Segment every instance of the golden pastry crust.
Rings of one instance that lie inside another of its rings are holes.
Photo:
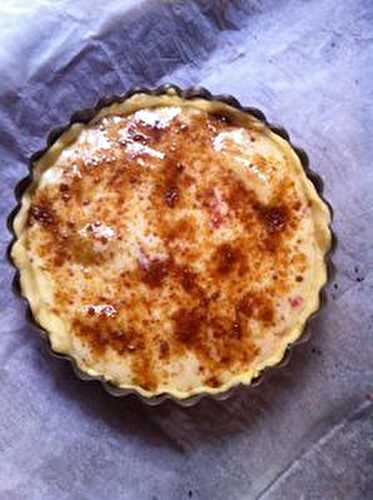
[[[48,332],[54,350],[73,356],[81,369],[92,375],[101,375],[119,387],[136,389],[146,397],[166,392],[182,399],[204,391],[217,393],[239,382],[249,383],[263,368],[279,361],[288,345],[300,335],[306,320],[319,306],[319,291],[326,281],[324,256],[330,246],[329,211],[314,189],[291,146],[259,121],[222,103],[200,100],[186,101],[174,95],[148,96],[141,94],[103,109],[88,125],[73,125],[34,166],[34,180],[24,195],[14,226],[18,238],[12,250],[12,256],[21,274],[21,286],[35,317]]]

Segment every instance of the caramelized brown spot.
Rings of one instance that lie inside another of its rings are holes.
[[[180,189],[178,184],[180,176],[183,172],[185,168],[184,164],[179,161],[177,154],[173,153],[167,157],[163,168],[164,184],[163,198],[166,205],[171,208],[174,208],[180,198]]]
[[[85,238],[77,233],[72,233],[64,240],[59,239],[59,240],[55,242],[55,250],[57,255],[60,260],[64,260],[68,259],[74,262],[77,262],[85,266],[98,265],[102,264],[108,256],[102,252],[95,251],[94,243],[91,239]]]
[[[260,215],[269,233],[276,233],[281,231],[285,228],[287,220],[287,209],[283,206],[279,206],[277,207],[260,207],[259,210]]]
[[[45,227],[52,226],[56,223],[56,218],[54,209],[49,206],[49,204],[45,203],[44,204],[34,205],[30,206],[29,217],[29,225],[34,220],[38,222]]]
[[[181,268],[178,272],[178,276],[179,274],[181,284],[185,291],[189,292],[196,288],[196,274],[187,268],[185,267]]]
[[[73,328],[75,333],[81,338],[88,341],[90,346],[95,354],[98,355],[103,354],[106,350],[109,344],[109,333],[105,326],[102,329],[102,325],[101,321],[92,321],[86,322],[82,320],[78,317],[73,320]]]
[[[224,370],[239,366],[245,366],[258,352],[258,348],[253,344],[248,336],[247,328],[243,332],[239,318],[232,320],[227,317],[216,315],[211,315],[208,310],[208,303],[203,306],[204,307],[191,309],[181,308],[173,315],[174,323],[174,331],[175,339],[183,348],[194,352],[202,364],[206,366],[211,377],[217,377]]]
[[[150,368],[151,363],[150,354],[145,352],[145,340],[143,334],[130,328],[125,331],[118,328],[114,321],[107,318],[100,317],[96,318],[89,318],[85,321],[78,317],[76,317],[73,322],[74,333],[83,340],[88,341],[94,355],[99,356],[103,354],[110,347],[120,355],[129,354],[134,357],[132,362],[138,381],[140,385],[150,387],[156,380],[155,375]]]
[[[211,387],[216,388],[220,386],[221,384],[218,378],[214,376],[209,378],[205,381],[206,385]]]
[[[165,260],[155,259],[148,264],[144,266],[140,266],[140,274],[141,280],[152,288],[160,287],[169,272],[170,268],[170,260]]]
[[[199,333],[205,318],[201,310],[195,309],[189,310],[181,308],[173,315],[173,319],[175,324],[175,334],[177,339],[184,344],[193,344],[198,341]]]
[[[239,179],[233,178],[225,181],[229,188],[228,202],[229,206],[234,212],[237,218],[249,229],[251,228],[254,217],[256,214],[255,207],[258,203],[254,192],[247,188],[243,182]]]
[[[184,218],[175,223],[169,227],[166,227],[164,233],[165,236],[168,240],[183,239],[183,238],[192,240],[194,236],[195,232],[195,228],[193,224],[192,220]]]
[[[261,322],[265,324],[269,324],[273,323],[274,316],[274,312],[273,308],[271,304],[267,303],[268,304],[262,304],[258,311],[258,318]]]
[[[162,341],[160,344],[160,358],[163,359],[168,359],[170,355],[170,350],[169,343],[166,341]]]
[[[171,208],[175,207],[175,206],[178,201],[180,196],[178,187],[176,186],[169,186],[166,190],[164,195],[164,199],[167,206]]]
[[[62,183],[59,187],[59,190],[61,194],[61,196],[64,201],[68,201],[71,197],[70,191],[70,187],[66,184]]]
[[[238,302],[237,307],[237,311],[248,317],[254,318],[267,325],[271,324],[274,319],[274,310],[271,298],[269,292],[265,293],[257,294],[252,293],[248,293]]]
[[[237,310],[245,315],[249,317],[253,315],[254,310],[254,306],[255,304],[253,295],[249,294],[246,294],[239,302],[237,306]]]
[[[240,254],[239,250],[233,247],[229,244],[225,243],[220,245],[216,251],[214,257],[216,264],[216,269],[219,274],[224,275],[230,273],[234,269],[235,265],[240,258]]]

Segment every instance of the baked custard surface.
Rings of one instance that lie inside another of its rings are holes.
[[[325,255],[330,246],[329,210],[317,193],[290,144],[252,116],[221,103],[201,99],[185,100],[174,95],[152,96],[138,94],[121,103],[102,109],[90,123],[74,125],[34,164],[32,182],[22,198],[22,205],[14,223],[17,240],[12,249],[12,258],[19,269],[23,295],[28,299],[35,318],[47,332],[54,350],[72,356],[82,370],[92,375],[100,375],[119,387],[136,389],[146,397],[167,392],[181,399],[202,392],[220,392],[240,382],[249,383],[264,368],[280,361],[288,345],[299,337],[308,317],[319,308],[319,292],[326,280]]]

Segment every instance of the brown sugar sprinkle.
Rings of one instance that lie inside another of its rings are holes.
[[[172,187],[168,187],[166,191],[165,190],[164,198],[166,205],[170,207],[171,208],[175,207],[176,204],[180,197],[179,190],[176,186],[170,186]]]
[[[182,268],[178,268],[178,275],[182,286],[185,291],[189,292],[195,289],[196,285],[196,274],[186,267]]]
[[[239,250],[227,243],[220,245],[217,249],[213,258],[213,262],[216,263],[216,269],[217,273],[221,275],[225,275],[231,272],[235,266],[237,262],[241,257]]]
[[[175,335],[178,341],[185,345],[190,344],[197,344],[200,340],[200,331],[204,322],[206,318],[204,312],[198,308],[190,310],[187,310],[181,307],[173,316],[175,324]]]
[[[140,356],[134,356],[132,359],[132,364],[131,366],[134,373],[134,382],[141,387],[146,390],[151,391],[156,389],[158,384],[158,377],[157,373],[154,369],[154,361],[153,356],[150,355],[148,351],[144,350]]]
[[[56,222],[56,218],[54,209],[47,203],[43,202],[45,203],[40,204],[36,204],[31,206],[29,213],[28,221],[29,225],[32,224],[32,221],[38,221],[41,225],[46,227],[54,225]]]
[[[267,165],[267,161],[262,155],[256,154],[253,157],[252,161],[255,166],[261,168],[265,168]]]
[[[162,341],[160,344],[160,357],[161,359],[165,359],[169,358],[170,354],[170,350],[169,343],[166,341]]]
[[[236,307],[237,311],[245,316],[254,318],[267,325],[272,323],[274,319],[274,310],[270,296],[270,292],[262,294],[247,293],[244,297],[241,298]]]
[[[221,383],[217,377],[210,377],[205,381],[206,385],[210,386],[211,387],[216,388],[220,386],[221,384]]]
[[[75,333],[81,338],[89,341],[90,346],[95,354],[102,354],[109,346],[114,349],[117,353],[122,354],[125,352],[131,352],[144,349],[144,343],[142,338],[135,331],[130,329],[126,331],[116,328],[114,324],[101,317],[93,320],[84,320],[78,316],[73,323]]]
[[[162,234],[166,240],[170,241],[178,239],[192,240],[195,234],[195,228],[192,220],[184,218],[169,225],[164,224],[160,229],[161,229]]]
[[[232,170],[226,168],[211,145],[218,132],[235,127],[234,117],[222,115],[208,116],[202,114],[189,116],[187,124],[174,119],[172,127],[123,117],[118,125],[113,121],[100,124],[109,139],[116,143],[113,151],[96,154],[93,162],[79,160],[79,174],[72,178],[66,166],[66,181],[44,190],[42,196],[37,195],[29,213],[29,223],[38,222],[31,230],[42,230],[43,240],[37,247],[47,262],[48,272],[53,273],[65,289],[56,300],[59,311],[65,311],[72,322],[74,334],[91,349],[93,356],[98,359],[111,349],[124,359],[128,359],[133,373],[133,382],[148,390],[156,388],[160,379],[159,363],[162,370],[180,356],[193,352],[199,362],[198,368],[209,387],[220,387],[227,371],[234,373],[246,368],[259,352],[252,335],[253,325],[259,325],[264,333],[277,319],[276,299],[301,280],[307,262],[304,254],[290,254],[287,245],[299,222],[304,204],[297,197],[290,179],[282,184],[266,204],[259,201],[257,193]],[[154,234],[163,250],[160,254],[139,248],[139,258],[134,248],[133,267],[111,268],[131,235],[126,225],[131,214],[127,211],[134,199],[144,206],[144,216],[150,228],[144,239]],[[127,153],[126,144],[120,144],[119,127],[127,127],[126,141],[145,145],[162,153],[163,159],[142,153],[141,161]],[[109,239],[98,230],[97,221],[104,221],[118,236]],[[163,308],[167,330],[156,316],[157,307]],[[220,237],[226,227],[234,230],[231,239]],[[262,282],[264,272],[270,285],[254,292]],[[76,313],[78,303],[87,305],[84,312]],[[258,156],[255,161],[260,165],[267,160]],[[239,234],[234,233],[235,225],[243,229]],[[296,267],[295,277],[287,269]],[[194,213],[184,213],[183,209],[193,209]],[[145,188],[150,186],[149,197]]]
[[[193,350],[203,365],[208,366],[209,372],[219,374],[225,369],[229,369],[235,366],[241,366],[257,355],[258,350],[247,336],[244,338],[241,326],[235,319],[233,321],[222,316],[211,316],[206,308],[201,307],[188,310],[184,308],[179,309],[173,316],[175,326],[174,331],[174,340],[182,349]],[[214,340],[211,342],[211,334]]]
[[[287,215],[287,209],[283,206],[276,207],[259,207],[258,211],[269,233],[276,233],[281,231],[285,228],[287,221],[288,216]]]
[[[122,330],[115,327],[115,325],[101,319],[88,323],[83,321],[79,318],[75,318],[73,322],[74,332],[84,341],[88,342],[94,356],[99,357],[103,355],[110,346],[116,353],[122,356],[129,354],[136,384],[148,390],[156,388],[157,382],[157,378],[152,366],[153,362],[152,356],[149,350],[145,349],[146,344],[144,335],[139,332],[132,329]]]
[[[170,270],[171,263],[168,259],[166,260],[155,259],[149,263],[144,265],[140,265],[140,276],[141,280],[152,288],[160,287]]]
[[[180,162],[177,155],[173,154],[166,158],[165,164],[163,170],[164,177],[165,177],[163,198],[166,205],[173,209],[179,200],[181,195],[179,185],[179,179],[185,168],[184,164]]]
[[[70,187],[67,184],[61,183],[59,187],[59,190],[61,194],[61,196],[64,201],[68,201],[71,197],[70,191]]]

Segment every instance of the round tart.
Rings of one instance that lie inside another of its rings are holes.
[[[53,350],[70,356],[84,373],[102,378],[119,388],[134,390],[147,398],[164,393],[180,399],[203,393],[220,393],[239,383],[249,384],[266,367],[277,364],[283,357],[287,347],[299,337],[307,320],[319,307],[319,293],[327,278],[325,258],[331,244],[330,211],[305,173],[298,155],[288,141],[275,133],[260,115],[212,98],[191,97],[169,88],[159,95],[140,92],[100,109],[88,123],[73,123],[33,165],[32,179],[22,196],[20,208],[14,220],[16,240],[10,253],[19,272],[22,292],[29,302],[34,317],[47,333]]]

